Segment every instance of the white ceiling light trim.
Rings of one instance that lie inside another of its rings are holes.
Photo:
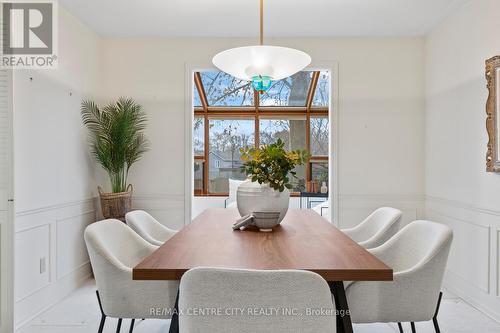
[[[308,66],[311,62],[311,57],[303,51],[285,47],[262,45],[248,46],[235,48],[223,51],[214,56],[213,63],[219,69],[239,79],[250,81],[255,76],[268,76],[273,80],[279,80],[290,76],[298,72]]]
[[[311,57],[306,53],[296,49],[284,47],[267,45],[263,45],[263,0],[260,0],[260,45],[249,46],[234,48],[220,52],[214,56],[212,62],[219,69],[239,79],[254,82],[254,86],[258,90],[255,80],[279,80],[290,76],[300,71],[306,67],[311,63]]]

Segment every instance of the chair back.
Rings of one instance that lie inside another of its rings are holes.
[[[267,271],[209,268],[194,268],[184,274],[181,280],[179,298],[179,309],[181,313],[179,320],[180,333],[205,332],[271,332],[275,333],[286,332],[336,332],[336,318],[330,290],[325,280],[315,273],[295,270]],[[189,314],[189,309],[207,309],[208,313]],[[212,309],[218,313],[210,312]]]
[[[452,231],[448,226],[431,221],[419,220],[411,223],[406,226],[384,244],[370,251],[394,270],[394,281],[374,283],[362,282],[355,282],[347,288],[346,293],[351,311],[351,317],[354,323],[388,322],[408,322],[427,321],[432,319],[435,312],[451,245],[453,236]]]
[[[174,235],[175,235],[176,231],[168,228],[163,225],[154,218],[148,213],[142,210],[136,210],[129,212],[125,215],[126,223],[138,234],[144,239],[150,243],[156,246],[160,246]]]
[[[443,272],[446,264],[453,237],[453,231],[447,226],[440,223],[424,220],[417,220],[407,225],[383,245],[374,251],[384,248],[390,251],[390,264],[395,272],[402,272],[413,269],[418,266],[435,266],[436,271]],[[441,278],[443,274],[439,274]]]
[[[366,248],[374,248],[379,246],[385,242],[395,234],[399,230],[402,213],[400,210],[390,207],[382,207],[377,209],[372,213],[362,222],[357,226],[351,229],[342,230],[348,235],[362,246]]]
[[[112,219],[108,219],[94,223],[86,227],[84,236],[92,267],[97,286],[100,296],[104,312],[110,316],[121,311],[124,306],[125,295],[128,294],[123,290],[128,290],[132,281],[132,268],[157,248],[143,239],[121,221]]]

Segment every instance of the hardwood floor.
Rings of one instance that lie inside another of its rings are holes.
[[[95,294],[95,284],[93,280],[88,280],[85,285],[67,298],[33,320],[15,333],[93,333],[97,332],[100,316]],[[500,324],[494,321],[455,296],[445,292],[439,316],[441,331],[449,333],[500,333]],[[136,322],[134,333],[162,333],[168,331],[169,320],[146,320]],[[354,325],[354,333],[398,333],[397,326],[385,324],[372,324],[368,325]],[[426,323],[416,323],[417,333],[434,333],[432,322]],[[111,318],[107,320],[104,332],[109,333],[115,332],[117,320]],[[122,332],[128,332],[130,321],[125,319],[122,326]],[[411,332],[409,324],[405,324],[405,332]]]

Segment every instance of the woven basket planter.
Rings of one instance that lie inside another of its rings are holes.
[[[132,195],[133,189],[132,185],[129,184],[126,192],[114,193],[104,193],[99,185],[98,190],[100,197],[101,206],[102,214],[105,219],[109,219],[111,218],[118,219],[124,222],[125,220],[125,214],[131,210]]]

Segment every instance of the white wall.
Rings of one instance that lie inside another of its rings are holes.
[[[339,71],[340,150],[335,158],[339,157],[340,222],[342,226],[349,226],[357,223],[378,205],[393,205],[404,210],[409,221],[418,215],[423,199],[424,175],[423,171],[424,79],[423,38],[295,38],[269,40],[270,43],[300,48],[308,52],[316,63],[338,61]],[[131,171],[130,181],[134,183],[137,196],[135,207],[154,209],[157,216],[166,224],[175,228],[184,225],[184,176],[185,104],[185,64],[200,65],[209,63],[213,55],[223,49],[256,42],[256,39],[190,38],[106,38],[103,43],[103,82],[107,97],[131,96],[143,105],[148,114],[149,122],[147,133],[153,148]],[[100,182],[108,182],[101,174]]]
[[[90,31],[60,7],[59,14],[59,68],[55,70],[16,70],[14,76],[14,114],[15,188],[16,209],[15,236],[15,325],[19,326],[34,315],[64,297],[76,287],[80,281],[91,274],[83,239],[83,227],[95,220],[94,193],[94,166],[89,157],[85,130],[81,124],[79,110],[81,99],[85,97],[95,97],[98,91],[99,77],[99,37]],[[46,271],[41,273],[39,261],[44,258],[46,262]]]
[[[426,162],[425,166],[426,180],[426,217],[449,224],[454,230],[455,237],[446,278],[447,287],[500,321],[500,204],[500,175],[485,172],[485,159],[487,139],[485,105],[487,97],[486,82],[484,76],[485,60],[500,53],[499,21],[500,4],[499,0],[474,0],[465,4],[430,34],[426,39],[426,115],[425,138]]]

